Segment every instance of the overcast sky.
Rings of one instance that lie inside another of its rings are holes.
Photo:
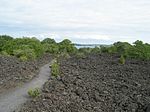
[[[59,41],[65,38],[68,38],[77,43],[106,43],[110,44],[116,41],[125,41],[132,42],[138,39],[150,43],[150,0],[0,0],[0,34],[6,34],[17,37],[28,36],[35,36],[41,39],[49,37],[53,38]]]

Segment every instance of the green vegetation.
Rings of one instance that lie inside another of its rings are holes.
[[[80,56],[81,53],[81,57],[83,54],[86,55],[92,53],[107,53],[114,54],[118,54],[122,57],[120,59],[122,64],[126,63],[125,62],[125,58],[133,58],[137,59],[150,60],[150,44],[146,43],[144,43],[141,41],[137,40],[137,41],[132,44],[132,45],[127,42],[117,42],[110,46],[103,46],[92,48],[81,48],[79,49],[77,54],[79,54],[79,55],[76,56]]]
[[[60,53],[62,54],[57,55],[58,60],[60,58],[61,59],[62,58],[66,59],[70,58],[70,57],[69,53],[65,52]]]
[[[78,53],[82,53],[86,55],[91,53],[91,52],[93,48],[80,48],[78,51]]]
[[[137,40],[137,41],[133,43],[133,45],[130,44],[126,42],[118,42],[114,43],[111,47],[103,47],[101,51],[103,52],[112,53],[116,53],[122,55],[126,58],[134,58],[138,59],[136,58],[140,59],[149,60],[150,58],[150,44],[146,43],[144,43],[141,41]]]
[[[59,75],[60,71],[59,63],[56,61],[54,61],[51,65],[51,75],[57,77]]]
[[[39,88],[34,88],[36,89],[30,89],[28,92],[28,94],[29,96],[34,98],[39,96],[40,94],[41,93]]]
[[[44,49],[43,46],[42,46],[40,41],[34,38],[27,38],[23,37],[25,38],[18,38],[10,40],[5,43],[6,44],[2,46],[2,51],[5,52],[10,55],[15,56],[21,59],[23,57],[27,59],[35,59],[35,58],[40,56],[44,53],[43,50]]]
[[[75,46],[70,40],[66,39],[65,38],[62,42],[58,43],[53,39],[49,38],[47,38],[42,41],[41,41],[34,37],[30,38],[29,37],[17,38],[13,38],[9,36],[5,35],[1,35],[0,38],[0,55],[10,56],[14,56],[18,58],[22,61],[32,60],[37,58],[44,54],[45,53],[50,53],[56,56],[58,55],[62,55],[63,56],[68,57],[72,54],[75,54],[77,52],[77,48]]]
[[[125,64],[125,59],[123,55],[122,54],[119,60],[119,61],[121,64]]]
[[[59,46],[59,49],[60,53],[66,52],[70,54],[73,54],[77,52],[77,48],[75,46],[70,40],[66,39],[65,39],[61,42],[60,42],[58,46]]]
[[[101,51],[100,47],[96,47],[92,49],[91,52],[94,53],[101,53]]]
[[[78,54],[77,52],[75,56],[78,58],[84,58],[86,55],[82,52],[78,52]]]
[[[150,44],[146,43],[142,43],[144,42],[138,40],[132,44],[132,45],[126,42],[117,42],[110,46],[100,46],[93,48],[83,48],[77,49],[73,43],[70,40],[66,39],[58,43],[53,39],[49,38],[47,38],[41,41],[34,37],[32,38],[27,37],[19,38],[14,38],[10,36],[6,35],[1,35],[0,38],[0,55],[9,56],[14,56],[18,58],[22,61],[32,60],[37,58],[44,54],[45,53],[50,53],[57,57],[64,57],[68,58],[71,56],[69,55],[74,55],[78,57],[83,57],[91,53],[105,53],[118,54],[121,56],[123,55],[124,58],[136,58],[149,60],[150,58]]]
[[[13,38],[9,36],[5,35],[1,35],[0,38],[0,52],[4,51],[3,50],[3,46],[9,41],[13,40]]]
[[[79,48],[77,53],[76,51],[75,57],[76,56],[78,58],[82,58],[87,57],[85,56],[91,54],[95,53],[93,54],[101,53],[101,48],[99,47],[91,48],[87,47],[89,48],[84,47],[86,48]]]

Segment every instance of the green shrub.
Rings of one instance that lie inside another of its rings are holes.
[[[28,92],[28,94],[29,96],[34,98],[39,96],[40,94],[41,93],[39,88],[34,88],[36,89],[30,89]]]
[[[91,53],[101,53],[101,51],[100,47],[94,47],[96,48],[92,48]]]
[[[59,52],[62,53],[62,52],[66,52],[70,54],[73,54],[77,52],[77,49],[73,43],[68,39],[65,39],[59,43],[58,44],[59,48]]]
[[[23,62],[28,60],[29,59],[25,56],[21,56],[20,58],[19,56],[20,61],[24,61]]]
[[[59,46],[56,44],[50,44],[46,43],[44,44],[43,44],[45,52],[54,54],[58,54],[59,50]]]
[[[58,60],[60,57],[60,59],[62,58],[65,59],[63,58],[67,59],[70,58],[70,57],[69,53],[65,52],[63,52],[57,55]]]
[[[41,56],[44,52],[44,50],[43,45],[39,42],[41,41],[34,39],[36,38],[29,38],[25,37],[27,38],[23,37],[25,38],[17,38],[10,41],[7,41],[5,45],[4,45],[2,50],[5,51],[10,55],[17,55],[17,58],[19,54],[20,55],[25,54],[28,58],[28,56],[32,58],[33,57],[37,57]]]
[[[108,51],[109,47],[106,47],[101,45],[100,48],[101,52],[104,53],[108,53]]]
[[[45,38],[41,43],[44,44],[51,44],[49,45],[53,44],[56,44],[56,41],[53,39],[49,38]]]
[[[117,42],[113,44],[113,46],[116,50],[118,54],[123,55],[127,55],[126,52],[130,50],[129,49],[133,46],[127,42]]]
[[[123,55],[122,54],[119,60],[119,61],[121,64],[125,64],[125,59]]]
[[[3,48],[8,41],[12,41],[13,39],[13,38],[7,35],[0,35],[0,52],[3,51]]]
[[[50,63],[49,67],[51,68],[54,63],[57,63],[57,59],[55,57]]]
[[[10,56],[6,51],[2,51],[0,54],[1,55],[6,56]]]
[[[93,48],[86,47],[88,48],[81,48],[77,51],[80,53],[84,53],[85,55],[90,54]]]
[[[17,58],[21,59],[25,57],[28,59],[26,60],[30,60],[31,58],[31,60],[36,58],[36,56],[34,50],[27,47],[23,48],[25,49],[21,49],[13,50],[13,52],[14,56],[19,57]]]
[[[59,75],[60,71],[60,70],[58,62],[54,62],[53,64],[52,62],[51,69],[51,75],[57,77]]]
[[[84,58],[86,55],[82,52],[78,52],[78,54],[77,52],[75,56],[78,58]]]

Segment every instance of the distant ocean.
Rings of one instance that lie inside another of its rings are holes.
[[[82,48],[93,48],[101,46],[108,47],[112,46],[113,45],[101,44],[75,44],[76,48],[79,48],[77,49]]]
[[[75,46],[77,49],[82,48],[95,48],[97,46],[95,45],[82,45],[84,46],[80,45],[75,45]]]

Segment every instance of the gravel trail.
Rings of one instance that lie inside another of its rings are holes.
[[[41,88],[44,83],[49,79],[50,75],[50,71],[49,64],[47,64],[42,67],[41,68],[38,76],[33,79],[33,80],[28,83],[27,83],[22,86],[9,90],[6,92],[0,95],[0,112],[12,112],[18,108],[29,99],[27,92],[29,89],[36,88],[36,87]]]

